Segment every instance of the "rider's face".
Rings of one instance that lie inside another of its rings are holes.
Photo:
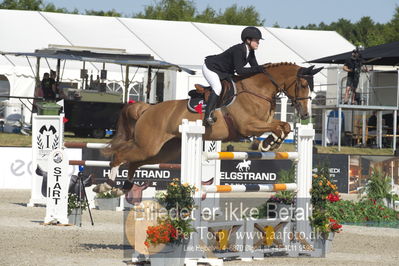
[[[252,40],[248,40],[248,44],[251,49],[254,50],[258,49],[259,43],[259,39],[250,39]]]

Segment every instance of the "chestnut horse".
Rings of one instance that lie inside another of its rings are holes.
[[[302,119],[307,119],[309,115],[310,92],[313,88],[313,76],[323,68],[313,69],[313,66],[306,68],[290,63],[263,64],[264,72],[247,77],[241,77],[235,78],[236,98],[231,104],[215,111],[216,123],[210,127],[207,127],[203,139],[208,140],[224,140],[228,139],[233,127],[238,135],[247,137],[252,136],[260,136],[266,132],[271,132],[271,135],[259,144],[259,150],[264,151],[272,150],[279,147],[291,130],[289,123],[274,119],[275,102],[278,95],[284,93],[291,101]],[[126,105],[122,110],[118,122],[117,133],[103,153],[112,155],[110,183],[113,184],[119,165],[129,163],[128,179],[123,188],[124,193],[132,187],[134,173],[141,165],[168,162],[179,157],[181,143],[179,129],[182,119],[194,121],[202,118],[200,114],[190,112],[187,108],[188,99],[167,101],[152,105],[140,102]],[[230,116],[231,123],[226,122],[224,115]]]

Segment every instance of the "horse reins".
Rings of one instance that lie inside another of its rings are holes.
[[[307,75],[297,74],[296,78],[289,86],[285,87],[280,86],[275,80],[271,74],[264,69],[263,72],[270,80],[275,87],[276,87],[278,92],[276,93],[280,93],[282,92],[290,99],[293,106],[296,105],[298,101],[311,99],[311,97],[310,96],[306,97],[297,97],[297,91],[299,88],[299,82],[300,82],[299,78],[308,78],[312,77],[311,75]],[[242,93],[247,93],[256,96],[269,102],[274,106],[276,105],[276,101],[277,97],[276,96],[270,97],[261,95],[246,89],[243,83],[241,83],[243,90],[242,90],[234,95],[235,96],[236,96]],[[288,90],[295,82],[296,84],[295,89],[295,93],[294,97],[293,97],[288,94]]]

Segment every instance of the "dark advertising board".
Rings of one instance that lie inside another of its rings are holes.
[[[313,166],[315,171],[317,167],[324,166],[329,168],[329,172],[340,193],[349,193],[349,168],[348,170],[349,164],[349,156],[342,154],[314,154]]]
[[[289,160],[263,160],[265,161],[253,160],[242,161],[236,160],[230,161],[221,161],[221,184],[229,185],[240,184],[266,184],[279,183],[279,172],[282,170],[290,170],[293,163]],[[314,154],[313,159],[313,170],[315,171],[318,166],[324,166],[328,167],[331,175],[332,175],[334,183],[337,184],[338,191],[342,193],[348,193],[348,155],[322,154]]]
[[[292,162],[289,160],[274,160],[266,161],[248,160],[244,161],[238,160],[234,160],[230,161],[221,161],[221,184],[224,185],[247,184],[268,184],[279,183],[278,174],[282,169],[287,170],[291,169]]]
[[[180,170],[159,169],[139,169],[135,171],[134,181],[139,184],[150,181],[149,184],[152,187],[156,187],[157,190],[166,188],[164,187],[175,178],[180,178]],[[111,169],[108,167],[94,167],[86,166],[84,171],[88,173],[93,173],[96,179],[96,183],[101,183],[105,181],[108,177],[110,173]],[[110,159],[103,156],[100,150],[94,149],[88,149],[84,148],[82,151],[82,160],[97,160],[106,161]],[[120,187],[122,186],[124,181],[128,178],[128,164],[123,164],[119,169],[116,179],[117,186]]]

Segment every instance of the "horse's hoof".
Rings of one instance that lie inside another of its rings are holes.
[[[93,189],[94,192],[98,193],[102,193],[107,192],[111,190],[112,190],[112,186],[111,186],[106,183],[103,183],[96,185]]]
[[[263,152],[267,152],[270,151],[271,147],[271,145],[267,144],[266,147],[264,147],[263,142],[264,141],[260,142],[258,147],[259,151]]]

